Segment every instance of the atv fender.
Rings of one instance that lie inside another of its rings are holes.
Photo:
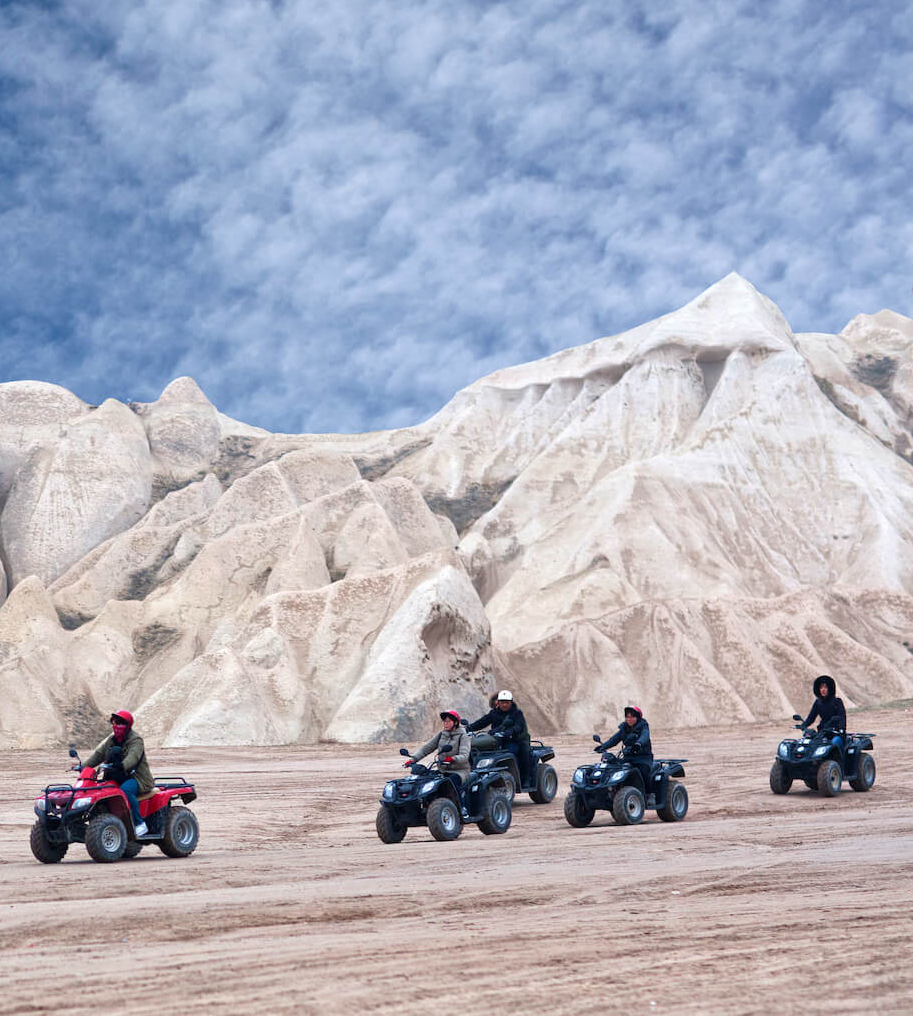
[[[132,815],[126,799],[122,792],[118,792],[102,798],[91,805],[86,814],[86,819],[89,820],[102,813],[109,813],[117,817],[126,825],[128,829],[132,829]]]
[[[626,786],[631,786],[636,787],[645,799],[650,788],[645,787],[643,778],[641,772],[632,766],[624,781],[614,787],[615,792]]]
[[[424,798],[422,802],[426,811],[434,799],[446,798],[452,801],[458,809],[461,809],[462,805],[453,783],[449,778],[441,782],[441,783],[432,797]]]
[[[681,777],[685,777],[685,772],[682,764],[678,762],[675,762],[668,765],[664,771],[665,775],[670,778]]]
[[[493,770],[485,773],[479,781],[479,786],[481,790],[486,790],[493,785],[498,789],[506,789],[504,780],[505,770]]]

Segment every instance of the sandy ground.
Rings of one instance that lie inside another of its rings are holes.
[[[40,786],[63,779],[65,752],[6,752],[0,760],[0,1013],[321,1013],[459,1011],[574,1013],[606,1009],[642,1013],[912,1013],[913,1002],[913,703],[851,715],[851,728],[875,732],[878,775],[873,791],[825,800],[801,786],[782,798],[769,793],[767,775],[778,739],[791,733],[788,723],[654,732],[657,754],[685,756],[691,809],[683,824],[662,824],[651,811],[638,827],[618,827],[604,812],[584,831],[566,825],[561,806],[574,765],[594,758],[586,738],[555,739],[561,790],[548,807],[520,797],[507,835],[486,837],[471,825],[457,842],[439,843],[417,828],[399,845],[383,846],[373,830],[378,795],[386,778],[400,773],[395,746],[172,750],[152,754],[155,775],[185,775],[197,784],[201,845],[189,859],[168,859],[152,846],[133,861],[98,865],[76,844],[59,865],[39,865],[27,847],[33,799]]]

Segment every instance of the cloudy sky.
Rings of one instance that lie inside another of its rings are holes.
[[[145,0],[1,0],[0,5],[0,381],[33,378],[59,383],[86,400],[153,400],[172,378],[189,373],[223,413],[275,431],[352,431],[418,423],[483,374],[634,326],[679,306],[734,269],[777,302],[796,331],[839,331],[853,315],[888,308],[913,316],[910,154],[913,150],[913,7],[892,2],[836,0],[626,0]]]

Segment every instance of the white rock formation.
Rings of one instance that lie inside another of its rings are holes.
[[[390,739],[411,742],[433,730],[441,703],[475,714],[493,687],[511,685],[536,731],[606,729],[633,698],[656,726],[787,715],[808,705],[810,679],[832,671],[849,706],[913,697],[913,322],[886,311],[853,319],[840,335],[793,334],[778,308],[733,274],[680,310],[630,331],[496,373],[471,385],[420,427],[365,435],[273,435],[218,414],[190,378],[177,379],[151,404],[87,406],[61,389],[26,381],[0,387],[0,545],[12,592],[0,610],[0,748],[89,738],[112,707],[135,710],[151,745]]]
[[[15,473],[0,519],[0,529],[12,584],[33,573],[46,585],[112,534],[124,531],[140,520],[151,505],[152,463],[144,432],[136,416],[121,404],[109,399],[101,407],[62,426],[55,445],[37,445]]]

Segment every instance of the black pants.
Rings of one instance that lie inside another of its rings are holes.
[[[654,792],[651,785],[651,774],[653,763],[652,758],[637,758],[628,760],[640,773],[644,781],[645,794],[649,794]]]

